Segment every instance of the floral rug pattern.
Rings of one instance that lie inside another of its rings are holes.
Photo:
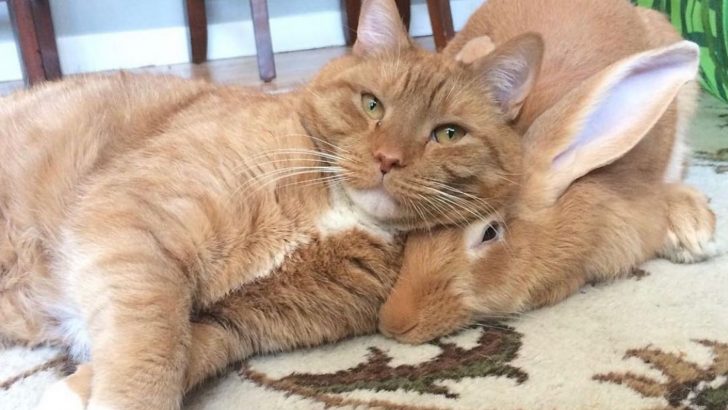
[[[593,376],[595,380],[609,382],[627,386],[646,397],[661,397],[668,401],[670,409],[691,408],[704,408],[710,410],[728,409],[728,344],[705,340],[694,341],[713,350],[713,360],[708,367],[702,367],[688,360],[682,355],[662,351],[658,348],[648,347],[628,350],[623,359],[636,358],[653,368],[661,372],[665,377],[666,381],[660,381],[653,378],[628,372],[624,373],[611,373]]]
[[[326,404],[333,403],[342,404],[346,401],[332,400],[331,394],[349,392],[356,390],[393,391],[400,390],[425,394],[434,394],[453,399],[459,398],[457,394],[441,384],[445,380],[460,380],[465,378],[498,377],[512,378],[521,384],[528,379],[528,375],[520,369],[508,364],[515,357],[519,349],[521,336],[510,327],[497,325],[490,327],[486,324],[479,329],[480,334],[472,348],[462,347],[453,342],[435,341],[430,344],[439,348],[441,353],[431,359],[414,365],[410,364],[392,365],[392,357],[376,346],[370,346],[366,361],[352,368],[329,373],[312,374],[308,373],[294,373],[273,381],[245,364],[240,372],[241,377],[254,381],[258,386],[304,395]],[[380,402],[382,407],[395,406],[390,403]]]

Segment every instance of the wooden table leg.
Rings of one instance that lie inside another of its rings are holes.
[[[431,22],[435,44],[437,49],[440,50],[446,46],[448,42],[454,35],[452,16],[449,0],[427,0],[428,10]]]
[[[61,73],[56,42],[48,0],[8,0],[11,23],[18,43],[24,78],[27,85],[32,85],[42,81],[60,78]]]
[[[208,43],[207,22],[205,4],[205,0],[185,0],[185,9],[189,33],[189,37],[191,53],[191,59],[193,63],[198,64],[207,61],[207,47]]]
[[[352,46],[356,40],[356,34],[361,7],[361,0],[342,0],[341,3],[342,15],[343,19],[344,34],[347,46]],[[405,27],[409,30],[411,15],[411,0],[395,0],[398,10]]]
[[[267,4],[267,0],[251,0],[251,12],[253,23],[256,46],[258,66],[260,78],[265,82],[273,80],[276,76],[275,65],[272,47],[272,43],[269,22],[269,18]]]

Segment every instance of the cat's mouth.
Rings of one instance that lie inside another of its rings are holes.
[[[382,186],[374,188],[360,189],[346,186],[345,191],[354,204],[368,214],[380,220],[390,220],[400,218],[402,213],[400,205],[386,189]]]

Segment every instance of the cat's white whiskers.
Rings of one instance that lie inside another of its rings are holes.
[[[281,188],[299,187],[297,188],[313,186],[320,184],[326,184],[332,182],[339,182],[345,180],[345,175],[332,175],[323,177],[312,179],[313,180],[297,181],[280,185],[280,189]]]
[[[252,162],[247,162],[242,164],[233,170],[234,173],[248,173],[253,177],[257,177],[255,169],[263,173],[266,166],[271,166],[276,168],[270,172],[282,169],[290,168],[292,167],[280,167],[275,165],[285,163],[295,164],[302,162],[320,162],[322,166],[341,168],[335,164],[348,161],[351,162],[349,158],[342,157],[337,155],[302,149],[282,149],[280,150],[274,150],[262,153],[251,157]],[[268,161],[260,161],[265,158]]]
[[[318,137],[312,136],[308,134],[302,133],[291,133],[287,134],[279,134],[272,137],[275,139],[280,139],[297,136],[308,138],[326,145],[332,148],[336,151],[344,151],[344,153],[350,153],[344,148],[336,145],[322,139]],[[307,151],[313,153],[324,153],[321,151],[316,149],[300,148],[293,147],[291,148],[285,148],[280,150],[298,150]],[[269,152],[280,151],[278,150],[270,150],[263,153]]]
[[[333,173],[339,173],[343,170],[337,167],[325,166],[292,166],[294,167],[289,167],[277,169],[267,173],[257,175],[257,179],[262,179],[277,175],[284,174],[291,172],[308,171],[314,172]]]
[[[315,136],[303,133],[290,133],[288,134],[280,135],[276,135],[275,138],[280,138],[294,136],[300,136],[308,138],[326,145],[336,151],[341,151],[346,154],[351,154],[351,152],[341,146],[338,146],[323,139]],[[312,150],[307,150],[313,152],[318,152],[323,153],[322,151]]]
[[[450,205],[445,202],[439,200],[434,202],[430,200],[425,199],[427,204],[437,210],[439,214],[443,216],[447,221],[450,225],[455,226],[460,228],[464,228],[464,226],[460,220],[459,215],[458,218],[454,218],[451,216],[454,211],[455,214],[460,214],[457,209],[455,209]]]
[[[275,164],[287,163],[288,164],[301,162],[308,163],[313,163],[327,165],[333,165],[334,163],[326,159],[314,158],[289,158],[285,159],[279,159],[256,163],[257,166],[262,167]]]
[[[418,194],[424,201],[427,205],[434,209],[447,220],[451,224],[460,227],[464,227],[460,221],[463,218],[458,209],[454,207],[450,204],[444,201],[439,197],[430,195],[426,196],[421,194]],[[452,212],[456,214],[458,218],[454,220],[451,216]]]
[[[316,152],[321,154],[332,155],[338,155],[351,161],[355,159],[347,156],[353,153],[342,146],[330,143],[322,138],[316,137],[312,135],[306,134],[287,134],[284,136],[297,136],[306,137],[325,145],[332,149],[335,153],[316,150],[310,150],[302,148],[300,149],[312,152]]]
[[[252,183],[246,186],[240,188],[244,189],[253,188],[259,190],[276,183],[284,179],[304,175],[309,174],[314,175],[322,172],[317,170],[316,171],[306,170],[307,171],[302,171],[286,173],[280,174],[271,179],[265,180],[255,180],[251,181]],[[255,183],[259,183],[256,186]]]
[[[293,150],[283,151],[279,150],[278,152],[284,154],[292,153],[290,154],[298,153],[310,155],[316,155],[325,158],[337,161],[342,161],[357,162],[358,160],[348,154],[337,153],[333,153],[320,151],[311,151],[305,150],[301,151],[297,150]]]
[[[309,138],[324,144],[338,151],[342,151],[347,154],[351,154],[351,152],[340,146],[338,146],[322,139],[322,138],[317,137],[309,135]]]
[[[463,200],[463,199],[439,189],[432,187],[420,182],[415,185],[416,186],[423,188],[434,193],[436,198],[442,202],[448,203],[450,207],[462,209],[472,215],[476,219],[480,219],[484,216],[477,212],[468,202]],[[458,212],[459,217],[463,215]]]
[[[494,214],[500,218],[501,216],[497,209],[496,209],[491,205],[484,199],[446,184],[427,178],[422,178],[425,180],[437,186],[452,192],[456,195],[461,195],[478,203],[484,206],[486,210],[489,214]]]
[[[447,208],[447,210],[453,212],[458,218],[453,222],[455,226],[462,228],[466,228],[466,219],[457,206],[451,202],[446,201],[443,197],[435,196],[431,198]],[[450,215],[450,213],[447,214]]]
[[[504,229],[505,235],[501,242],[511,257],[513,256],[513,251],[507,239],[509,236],[509,227],[500,211],[494,208],[483,199],[458,189],[434,180],[425,179],[432,183],[472,199],[480,203],[485,206],[488,213],[495,216],[496,219],[500,222]]]
[[[410,207],[415,210],[415,211],[421,219],[423,221],[427,221],[428,219],[426,215],[426,208],[424,208],[418,205],[416,201],[407,198],[403,198],[405,205]],[[428,224],[426,228],[429,234],[430,232],[431,234],[431,226]]]
[[[443,194],[438,190],[420,183],[414,183],[418,181],[411,181],[408,185],[408,191],[412,192],[420,198],[430,207],[435,209],[440,214],[447,219],[453,224],[459,226],[463,226],[462,223],[458,223],[450,217],[450,212],[447,211],[455,212],[459,219],[464,219],[458,208],[465,208],[462,204],[455,203],[456,207],[453,204],[443,200],[440,194]],[[417,191],[417,188],[423,188],[428,190],[434,192],[434,195],[428,192]],[[440,206],[437,205],[439,202]]]
[[[257,159],[262,158],[269,157],[273,155],[286,155],[293,154],[308,155],[317,157],[321,157],[339,160],[347,159],[347,157],[340,155],[319,151],[314,150],[289,148],[287,149],[280,149],[268,151],[252,156],[251,159]]]
[[[330,173],[341,174],[344,170],[337,167],[327,166],[320,166],[316,167],[306,166],[298,166],[296,167],[292,167],[277,169],[267,173],[254,175],[250,179],[235,190],[234,194],[238,194],[242,190],[246,190],[257,183],[256,189],[260,189],[285,178],[307,174],[321,174]]]
[[[507,239],[510,235],[508,225],[505,220],[502,214],[497,210],[479,198],[476,197],[461,191],[459,191],[463,194],[471,197],[475,200],[482,201],[481,203],[486,206],[490,215],[494,215],[496,220],[500,222],[503,228],[505,233],[504,237],[501,242],[510,256],[513,256],[513,252],[511,247]]]
[[[503,225],[504,229],[508,232],[507,224],[505,223],[505,219],[499,210],[498,210],[489,204],[483,199],[453,187],[440,183],[436,181],[432,181],[433,183],[438,184],[445,188],[474,200],[486,207],[488,213],[495,216]]]
[[[471,207],[467,206],[468,202],[462,202],[462,199],[438,189],[430,187],[424,187],[433,191],[437,194],[439,199],[451,203],[453,206],[458,207],[469,213],[476,219],[482,218],[482,215],[474,211]]]
[[[447,220],[451,225],[458,226],[456,220],[452,219],[449,213],[447,208],[444,208],[440,205],[429,200],[425,197],[423,197],[423,201],[431,208],[433,208],[436,214],[438,214]]]

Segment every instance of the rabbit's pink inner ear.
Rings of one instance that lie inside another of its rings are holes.
[[[605,69],[571,92],[534,123],[525,138],[527,161],[541,164],[534,172],[543,174],[531,176],[532,181],[539,181],[531,188],[550,194],[548,200],[555,201],[573,181],[594,169],[608,164],[618,159],[633,148],[648,133],[670,105],[683,85],[696,77],[698,63],[698,49],[695,44],[685,41],[667,47],[641,53],[622,60]]]
[[[594,107],[582,123],[580,132],[574,137],[570,146],[553,160],[554,167],[565,166],[567,156],[573,158],[582,150],[582,154],[592,154],[600,158],[601,165],[615,160],[631,149],[654,125],[665,111],[683,84],[693,78],[696,71],[697,55],[682,52],[682,48],[678,48],[673,51],[658,54],[634,61],[634,65],[628,68],[612,86],[601,92],[594,103]],[[593,169],[600,163],[590,165]]]
[[[495,101],[499,106],[503,114],[510,120],[516,119],[522,105],[535,83],[539,72],[543,56],[544,46],[541,36],[534,33],[527,33],[510,40],[496,48],[481,60],[474,61],[472,65],[473,69],[478,71],[485,82]]]
[[[393,0],[365,0],[362,5],[358,24],[357,35],[357,39],[353,47],[353,53],[357,55],[367,55],[391,51],[395,51],[401,47],[406,47],[410,45],[408,34]]]

